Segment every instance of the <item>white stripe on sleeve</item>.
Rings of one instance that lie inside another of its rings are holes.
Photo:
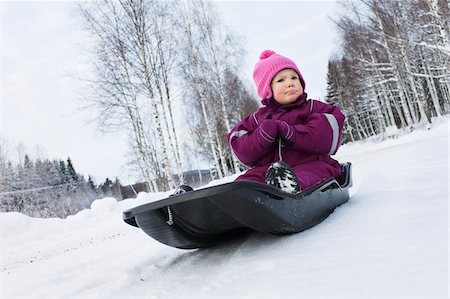
[[[233,132],[233,134],[231,136],[230,141],[233,137],[237,137],[238,138],[248,133],[248,131],[244,130],[241,130]]]
[[[331,147],[330,150],[329,155],[332,155],[336,153],[338,143],[339,135],[339,128],[338,123],[336,119],[333,114],[324,113],[332,129],[333,134]]]
[[[253,113],[253,117],[255,121],[256,124],[259,125],[259,123],[256,117],[256,113],[257,112]]]

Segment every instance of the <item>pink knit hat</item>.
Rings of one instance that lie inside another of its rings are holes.
[[[278,72],[284,69],[292,69],[298,73],[303,89],[305,89],[305,83],[303,78],[300,72],[297,67],[293,61],[285,57],[278,54],[271,50],[264,50],[260,55],[260,59],[256,64],[253,72],[253,76],[255,83],[257,87],[258,95],[263,99],[272,97],[271,82],[272,80]]]

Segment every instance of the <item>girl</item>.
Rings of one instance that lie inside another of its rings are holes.
[[[304,79],[293,61],[270,50],[266,50],[261,53],[260,58],[254,69],[253,76],[258,92],[264,106],[238,123],[227,136],[228,141],[234,153],[242,163],[253,167],[236,179],[239,180],[251,180],[261,182],[281,189],[290,193],[296,193],[320,182],[329,177],[338,177],[341,173],[341,165],[329,156],[335,154],[340,144],[343,125],[345,117],[337,107],[307,98]]]

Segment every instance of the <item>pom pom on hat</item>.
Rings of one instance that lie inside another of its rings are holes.
[[[272,97],[271,81],[275,76],[278,72],[284,69],[292,69],[298,73],[303,89],[305,89],[305,83],[303,78],[300,72],[294,62],[288,58],[282,56],[271,50],[264,50],[260,55],[259,60],[256,64],[253,73],[253,77],[257,88],[258,94],[262,99],[264,99]]]
[[[274,54],[277,54],[274,51],[270,50],[264,50],[260,55],[259,59],[260,58],[261,59],[265,59]]]

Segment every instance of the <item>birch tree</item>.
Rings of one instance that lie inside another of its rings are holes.
[[[167,149],[166,140],[163,133],[163,126],[161,117],[166,118],[165,110],[161,112],[160,105],[158,105],[157,98],[157,92],[161,87],[157,72],[159,67],[158,44],[163,41],[156,39],[161,36],[153,33],[158,30],[160,24],[155,19],[155,14],[160,12],[151,10],[158,6],[158,1],[127,0],[120,3],[126,15],[132,24],[131,31],[128,36],[133,40],[130,44],[136,65],[135,69],[137,78],[139,78],[141,90],[146,96],[150,103],[153,124],[156,132],[158,153],[159,153],[164,176],[164,190],[174,187],[170,172],[169,157]],[[160,92],[160,99],[162,99],[162,92]]]
[[[132,141],[131,147],[135,149],[138,163],[144,178],[150,185],[151,191],[157,191],[161,188],[166,190],[174,187],[171,166],[176,169],[178,177],[182,178],[182,168],[179,145],[174,122],[172,89],[173,69],[177,56],[177,35],[173,12],[178,5],[178,2],[170,2],[143,0],[121,0],[116,2],[106,1],[98,1],[86,4],[80,8],[87,29],[95,36],[97,44],[96,63],[97,79],[91,81],[96,93],[92,105],[101,116],[100,125],[103,129],[120,128],[128,131]]]
[[[117,2],[104,1],[93,3],[89,6],[79,7],[86,28],[93,36],[97,44],[95,53],[96,57],[94,63],[96,78],[91,80],[93,94],[89,97],[87,107],[90,109],[94,108],[97,115],[96,120],[100,129],[105,132],[124,128],[132,132],[132,140],[138,156],[143,176],[150,185],[151,190],[157,191],[156,177],[151,170],[153,165],[150,150],[149,140],[146,134],[142,117],[139,99],[140,93],[133,67],[136,62],[137,58],[133,56],[129,31],[133,29],[133,25],[126,17]]]
[[[229,170],[236,172],[240,170],[238,161],[231,153],[225,137],[227,132],[231,131],[234,111],[230,110],[230,102],[238,98],[229,98],[227,91],[227,75],[236,71],[243,53],[239,37],[225,30],[211,3],[207,1],[185,1],[183,6],[182,21],[184,45],[180,62],[181,66],[181,75],[186,81],[185,95],[192,98],[192,106],[200,116],[199,123],[194,124],[201,133],[201,144],[205,141],[214,162],[214,167],[219,178],[230,174]],[[239,108],[237,113],[243,109]]]

